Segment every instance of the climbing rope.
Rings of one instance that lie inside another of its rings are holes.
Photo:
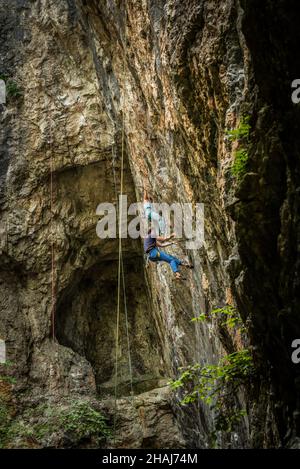
[[[115,401],[114,424],[114,438],[116,434],[116,421],[117,409],[118,387],[119,349],[120,323],[120,314],[121,292],[121,283],[122,281],[123,289],[124,304],[126,327],[127,341],[131,391],[131,395],[133,395],[132,362],[131,364],[130,342],[128,318],[128,314],[126,296],[125,279],[123,258],[122,249],[122,204],[119,204],[118,215],[118,232],[119,236],[118,255],[118,276],[117,299],[116,335],[115,352]],[[124,1],[124,44],[123,65],[123,69],[122,118],[121,152],[120,184],[120,198],[123,194],[124,176],[124,164],[125,142],[125,78],[126,66],[127,48],[126,25],[127,21],[126,8],[126,4]]]
[[[127,346],[128,360],[130,379],[130,387],[131,395],[133,395],[133,375],[132,368],[131,351],[130,340],[129,327],[128,314],[127,301],[126,286],[124,268],[123,255],[121,249],[121,262],[122,282],[123,288],[124,308],[125,316],[126,330]],[[114,145],[112,145],[112,159],[113,177],[115,193],[116,200],[118,201],[118,196],[116,179],[115,162],[115,158]],[[119,220],[119,215],[118,202],[117,205],[117,217]]]
[[[50,121],[50,147],[51,145],[50,152],[50,216],[51,246],[51,322],[52,338],[55,342],[55,316],[56,302],[55,281],[55,258],[54,235],[53,223],[54,215],[54,202],[53,179],[53,150],[52,127]]]
[[[126,327],[127,344],[128,356],[128,361],[130,377],[130,393],[132,397],[133,395],[133,373],[132,369],[131,350],[130,342],[129,327],[128,316],[127,303],[126,296],[125,279],[124,268],[123,259],[123,255],[121,259],[122,275],[123,292],[124,302],[125,317]]]
[[[127,342],[128,360],[130,379],[130,386],[131,396],[133,396],[133,378],[130,341],[128,314],[125,275],[123,258],[121,233],[122,229],[121,223],[122,217],[122,203],[118,210],[118,197],[114,161],[113,157],[113,167],[115,191],[117,203],[117,214],[119,230],[118,259],[118,271],[117,304],[116,331],[115,362],[115,402],[114,425],[114,436],[116,433],[116,418],[118,391],[119,358],[120,346],[120,322],[121,300],[121,295],[123,295]],[[56,306],[55,269],[55,253],[54,238],[53,219],[54,215],[53,166],[53,145],[51,125],[50,126],[51,149],[50,166],[50,194],[51,216],[51,288],[52,304],[51,308],[52,334],[53,340],[55,340],[55,312]],[[124,84],[122,100],[123,105],[122,114],[121,156],[120,181],[120,196],[122,196],[124,187],[124,165],[125,143],[125,78],[127,51],[126,24],[127,22],[126,5],[124,1],[124,42],[123,65],[123,72]],[[88,125],[92,135],[95,135],[91,127]],[[81,114],[85,117],[81,110]]]

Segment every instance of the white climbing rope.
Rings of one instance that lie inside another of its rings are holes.
[[[127,341],[131,391],[131,395],[133,395],[133,389],[132,368],[130,346],[128,316],[125,281],[124,268],[122,249],[122,205],[120,203],[118,211],[119,244],[118,249],[118,276],[117,299],[116,335],[115,352],[115,401],[114,424],[114,439],[116,435],[116,423],[117,409],[118,387],[119,349],[120,321],[121,284],[121,280],[123,287],[124,304],[126,327]],[[120,198],[123,194],[124,176],[124,164],[125,142],[125,76],[126,66],[127,48],[126,25],[127,21],[126,8],[126,4],[124,1],[124,42],[123,65],[123,71],[122,116],[121,154],[120,183]]]
[[[131,395],[133,395],[133,374],[132,370],[131,349],[130,340],[129,327],[128,314],[127,301],[126,286],[124,268],[123,255],[121,249],[121,261],[122,283],[123,288],[124,308],[125,316],[126,330],[127,346],[128,358],[128,362],[130,378],[130,387]],[[118,196],[116,178],[115,165],[115,161],[114,146],[112,146],[112,159],[113,177],[115,193],[116,200],[118,200]],[[117,205],[117,217],[119,220],[119,213],[118,202]]]

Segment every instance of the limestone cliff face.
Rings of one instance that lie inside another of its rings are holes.
[[[131,447],[206,447],[213,427],[213,414],[204,406],[182,409],[166,384],[182,366],[192,363],[215,363],[223,354],[235,351],[242,343],[253,346],[260,377],[251,389],[236,397],[235,406],[245,402],[249,411],[235,435],[220,435],[220,446],[269,446],[285,444],[287,431],[290,444],[296,444],[297,412],[296,372],[290,360],[290,343],[300,332],[296,319],[298,282],[295,267],[297,234],[294,225],[299,208],[296,194],[299,167],[295,157],[299,145],[297,113],[290,100],[290,84],[297,69],[292,40],[286,49],[279,30],[289,24],[293,9],[282,0],[280,17],[271,2],[237,1],[163,0],[133,1],[38,0],[34,1],[0,0],[1,46],[0,73],[14,80],[22,94],[9,97],[1,112],[1,337],[5,340],[17,383],[8,391],[16,420],[21,420],[30,408],[33,420],[44,416],[41,406],[68,406],[68,399],[84,399],[117,419],[118,438],[108,446]],[[130,398],[125,313],[121,310],[121,345],[117,408],[113,403],[118,240],[101,240],[96,236],[97,204],[106,201],[116,202],[119,189],[123,118],[125,133],[124,191],[130,201],[140,200],[145,178],[157,202],[203,202],[205,206],[205,244],[200,250],[187,252],[178,247],[169,252],[190,258],[196,267],[184,284],[174,282],[168,267],[151,265],[146,271],[140,241],[124,240],[124,265],[135,396]],[[227,131],[238,126],[243,115],[250,116],[251,129],[248,173],[238,182],[230,173],[235,145],[227,138]],[[236,305],[249,333],[233,335],[215,320],[199,324],[190,319],[223,304]],[[74,446],[88,443],[68,440],[62,431],[29,441],[32,446]],[[52,285],[51,266],[52,242],[55,254],[54,275],[56,309],[55,342],[51,337]],[[9,442],[13,447],[29,444],[25,438]],[[51,169],[54,196],[51,209]],[[267,16],[269,33],[265,32],[264,21]]]

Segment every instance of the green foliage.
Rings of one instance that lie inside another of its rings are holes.
[[[244,140],[248,139],[250,133],[251,127],[249,123],[250,119],[250,116],[243,116],[238,127],[229,131],[226,132],[227,135],[230,141],[235,141]]]
[[[225,320],[220,325],[225,326],[229,328],[233,328],[237,326],[239,326],[243,331],[244,329],[243,324],[241,319],[236,308],[230,305],[226,305],[226,306],[219,308],[217,308],[213,309],[210,313],[211,316],[219,316],[223,318]],[[207,320],[209,316],[204,313],[202,313],[197,317],[193,318],[192,321],[198,322],[202,322]]]
[[[12,406],[10,402],[10,394],[11,384],[15,382],[15,379],[10,376],[6,375],[6,369],[12,365],[12,362],[6,361],[5,363],[1,363],[0,367],[1,371],[0,380],[0,448],[4,448],[8,438],[9,434],[9,427],[11,423],[12,419]]]
[[[6,402],[1,401],[0,404],[0,449],[4,448],[8,437],[9,425],[11,420],[10,411],[9,407]]]
[[[239,148],[235,151],[234,156],[234,160],[231,169],[232,175],[237,179],[239,179],[246,173],[249,159],[247,147],[249,142],[249,138],[251,127],[249,123],[250,119],[250,116],[243,116],[238,127],[229,131],[227,131],[227,135],[230,141],[237,141],[239,144]]]
[[[203,322],[207,320],[207,317],[205,313],[202,313],[197,317],[192,318],[192,321],[195,322]]]
[[[17,84],[13,81],[9,80],[10,81],[6,82],[6,92],[8,97],[18,97],[22,95],[22,93]]]
[[[10,361],[11,360],[6,360],[5,363],[2,363],[1,366],[8,367],[10,367],[14,365],[14,362]]]
[[[105,417],[99,412],[92,408],[88,402],[80,401],[73,404],[70,408],[63,412],[60,418],[62,426],[64,427],[65,431],[74,434],[77,438],[82,439],[95,437],[97,439],[101,439],[109,437],[111,433],[107,425]]]
[[[228,401],[233,399],[240,386],[248,384],[255,371],[251,354],[248,349],[244,349],[223,357],[217,365],[205,365],[195,364],[184,368],[180,377],[169,384],[173,390],[181,389],[184,394],[181,404],[186,405],[194,402],[199,399],[211,407],[215,414],[215,424],[216,430],[222,430],[228,432],[232,431],[234,427],[247,412],[244,410],[228,405]]]
[[[26,445],[26,440],[29,439],[37,444],[43,444],[43,440],[58,432],[62,432],[67,434],[71,441],[77,442],[81,440],[87,440],[92,439],[97,444],[111,436],[111,432],[107,424],[106,418],[100,412],[96,410],[87,401],[72,401],[68,406],[58,407],[51,407],[44,404],[32,409],[28,409],[23,415],[22,420],[15,421],[6,426],[5,435],[5,443],[18,439],[23,440],[22,445]]]
[[[246,149],[242,147],[241,149],[236,150],[234,157],[234,161],[232,165],[231,170],[232,174],[237,178],[239,178],[246,173],[247,169],[248,159],[248,153]]]
[[[7,98],[8,97],[18,97],[22,95],[22,92],[18,86],[16,82],[9,78],[5,75],[0,75],[0,79],[1,79],[5,81]]]
[[[0,381],[6,382],[12,384],[16,384],[16,379],[13,377],[4,375],[0,375]]]
[[[236,308],[230,305],[221,308],[217,308],[211,311],[211,315],[214,316],[218,316],[218,315],[224,318],[224,322],[220,325],[230,328],[233,328],[237,326],[242,326],[243,324],[241,319]]]
[[[10,376],[5,373],[6,374],[0,374],[0,382],[6,382],[10,384],[16,384],[16,380],[15,378]],[[1,368],[7,368],[12,366],[13,364],[12,362],[7,360],[5,363],[1,363]]]

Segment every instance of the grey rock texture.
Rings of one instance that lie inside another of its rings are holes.
[[[0,114],[1,242],[0,302],[1,306],[0,336],[5,340],[16,384],[3,390],[7,402],[11,398],[14,419],[21,422],[26,409],[45,401],[57,407],[68,397],[84,399],[101,408],[111,420],[117,409],[118,439],[103,444],[115,447],[208,447],[214,417],[207,406],[181,408],[165,383],[178,374],[179,368],[190,363],[216,363],[223,354],[237,350],[244,342],[253,346],[261,379],[235,400],[246,403],[250,414],[241,423],[235,442],[225,434],[220,437],[220,446],[266,447],[297,443],[297,373],[290,360],[290,343],[298,334],[299,279],[296,223],[299,215],[298,189],[299,111],[290,101],[290,83],[296,76],[296,59],[292,62],[293,39],[288,53],[279,31],[288,24],[294,10],[281,0],[282,16],[277,15],[272,2],[150,0],[124,2],[114,1],[54,0],[0,1],[0,73],[14,80],[21,94],[9,97]],[[193,262],[196,267],[185,283],[175,283],[168,267],[152,265],[145,270],[140,240],[125,240],[123,246],[135,397],[129,398],[130,383],[128,365],[125,312],[121,311],[119,383],[117,405],[113,404],[118,240],[101,240],[96,236],[97,204],[106,201],[116,202],[119,189],[123,122],[125,131],[124,191],[130,201],[141,200],[144,179],[157,201],[205,203],[205,246],[189,253],[179,246],[169,251]],[[251,115],[250,172],[238,183],[230,173],[235,145],[228,140],[226,131],[238,126],[243,115]],[[250,331],[247,337],[229,333],[215,319],[199,324],[190,319],[223,304],[236,305]],[[39,440],[11,440],[10,446],[68,446],[63,434]],[[51,255],[52,244],[55,252],[54,274],[56,311],[55,342],[51,339],[52,296]],[[53,205],[50,197],[51,169],[53,176]]]

